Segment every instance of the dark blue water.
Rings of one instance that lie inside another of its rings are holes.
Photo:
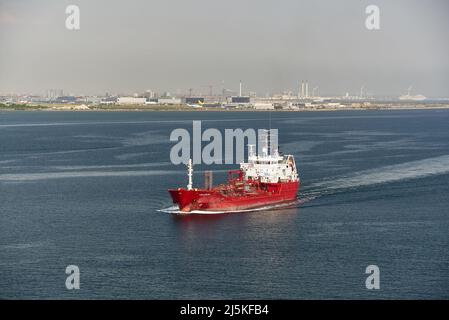
[[[302,181],[301,197],[307,201],[301,207],[252,213],[181,217],[157,211],[172,205],[166,189],[186,184],[185,167],[171,165],[169,134],[175,128],[191,128],[193,120],[203,120],[203,128],[267,128],[269,115],[261,112],[186,113],[6,112],[0,113],[0,298],[151,298],[155,299],[240,298],[361,298],[449,298],[449,110],[411,111],[364,111],[289,113],[271,113],[271,126],[280,130],[280,144],[283,151],[296,155]],[[71,264],[79,266],[81,273],[81,289],[69,291],[65,287],[65,267]],[[380,290],[367,290],[365,269],[370,263],[380,267]],[[194,182],[201,183],[200,175],[205,166],[198,166]],[[219,171],[215,180],[223,179],[225,172]]]

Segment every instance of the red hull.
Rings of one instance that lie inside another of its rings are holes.
[[[228,188],[225,186],[217,187],[210,190],[202,189],[197,189],[189,190],[181,188],[177,189],[170,189],[169,191],[174,203],[179,205],[180,211],[189,212],[193,210],[212,211],[233,211],[259,208],[264,206],[277,204],[294,201],[297,197],[297,195],[300,185],[299,181],[292,181],[290,182],[266,183],[259,183],[252,185],[247,191],[244,187],[238,188]]]

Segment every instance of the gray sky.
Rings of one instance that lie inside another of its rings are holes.
[[[149,89],[157,91],[186,92],[190,87],[196,92],[208,92],[206,85],[214,85],[217,93],[223,81],[226,88],[237,90],[239,78],[244,81],[244,91],[256,91],[259,95],[287,90],[297,91],[298,81],[307,79],[311,87],[319,86],[319,93],[328,94],[358,93],[362,84],[375,95],[400,95],[412,84],[414,94],[420,93],[430,97],[449,97],[449,0],[424,1],[404,0],[388,1],[370,0],[319,1],[279,0],[275,1],[257,0],[150,0],[113,1],[109,0],[0,0],[0,93],[17,92],[29,92],[42,93],[51,88],[63,88],[65,92],[78,94],[131,93]],[[79,5],[81,13],[81,30],[69,32],[65,27],[65,7],[70,4]],[[365,7],[373,3],[380,7],[380,31],[370,31],[365,28]]]

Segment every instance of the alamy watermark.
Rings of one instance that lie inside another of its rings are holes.
[[[380,8],[376,5],[370,5],[365,8],[365,12],[367,15],[365,22],[365,27],[369,30],[379,30],[380,28]]]
[[[263,154],[270,155],[273,150],[278,150],[278,129],[270,129],[269,131],[261,129],[256,130],[251,128],[245,129],[224,129],[224,140],[221,131],[215,128],[209,128],[202,132],[201,121],[193,121],[192,135],[188,130],[181,128],[173,130],[170,135],[170,141],[177,142],[171,149],[170,154],[170,159],[173,164],[177,165],[182,163],[187,164],[191,158],[194,164],[231,164],[240,163],[244,161],[245,150],[250,146],[257,146],[257,154]],[[203,148],[203,142],[207,143]]]
[[[365,285],[368,290],[372,290],[374,289],[379,290],[380,288],[380,270],[378,266],[376,265],[368,265],[365,270],[365,273],[370,275],[366,278]]]
[[[65,21],[65,25],[66,29],[73,31],[74,30],[80,30],[80,10],[78,6],[76,5],[68,5],[66,8],[65,12],[67,16]]]
[[[79,289],[80,289],[80,270],[78,266],[74,265],[68,265],[66,268],[65,272],[68,276],[65,281],[65,285],[68,290]]]

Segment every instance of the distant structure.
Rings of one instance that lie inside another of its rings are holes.
[[[235,96],[231,97],[231,103],[240,104],[249,104],[250,102],[250,97],[248,96]]]
[[[307,80],[305,81],[302,80],[301,83],[300,89],[300,93],[298,94],[298,98],[301,99],[305,99],[309,98],[309,84]]]
[[[183,101],[179,98],[171,97],[160,97],[162,98],[158,98],[157,101],[159,104],[168,105],[175,105],[183,103],[181,102]]]
[[[239,106],[247,106],[251,104],[251,101],[250,96],[244,96],[243,93],[242,89],[243,89],[242,81],[240,79],[239,86],[239,92],[238,96],[232,96],[229,98],[228,99],[228,106],[234,107]]]
[[[182,104],[182,100],[179,98],[168,96],[166,94],[163,96],[158,98],[142,97],[134,97],[126,96],[118,97],[116,103],[120,105],[133,105],[154,104],[171,105],[175,105]],[[205,100],[202,98],[195,98],[197,99],[201,99]]]
[[[55,99],[51,99],[55,102],[58,103],[75,103],[77,100],[78,99],[74,96],[60,96]]]
[[[415,95],[411,95],[412,86],[410,86],[407,90],[407,94],[405,95],[401,95],[399,98],[399,100],[419,101],[422,101],[426,99],[426,97],[425,96],[421,94]]]
[[[155,92],[154,92],[151,90],[146,90],[144,94],[145,97],[151,99],[155,98]]]
[[[49,89],[46,94],[46,98],[50,100],[56,100],[58,98],[63,96],[63,90],[61,89]]]
[[[145,104],[145,103],[147,100],[147,98],[131,97],[118,97],[117,102],[117,104],[124,105],[132,105]]]
[[[203,104],[205,102],[205,98],[203,97],[185,97],[185,103],[188,104]]]
[[[255,102],[254,105],[254,109],[257,110],[274,110],[275,108],[273,103],[267,102]]]

